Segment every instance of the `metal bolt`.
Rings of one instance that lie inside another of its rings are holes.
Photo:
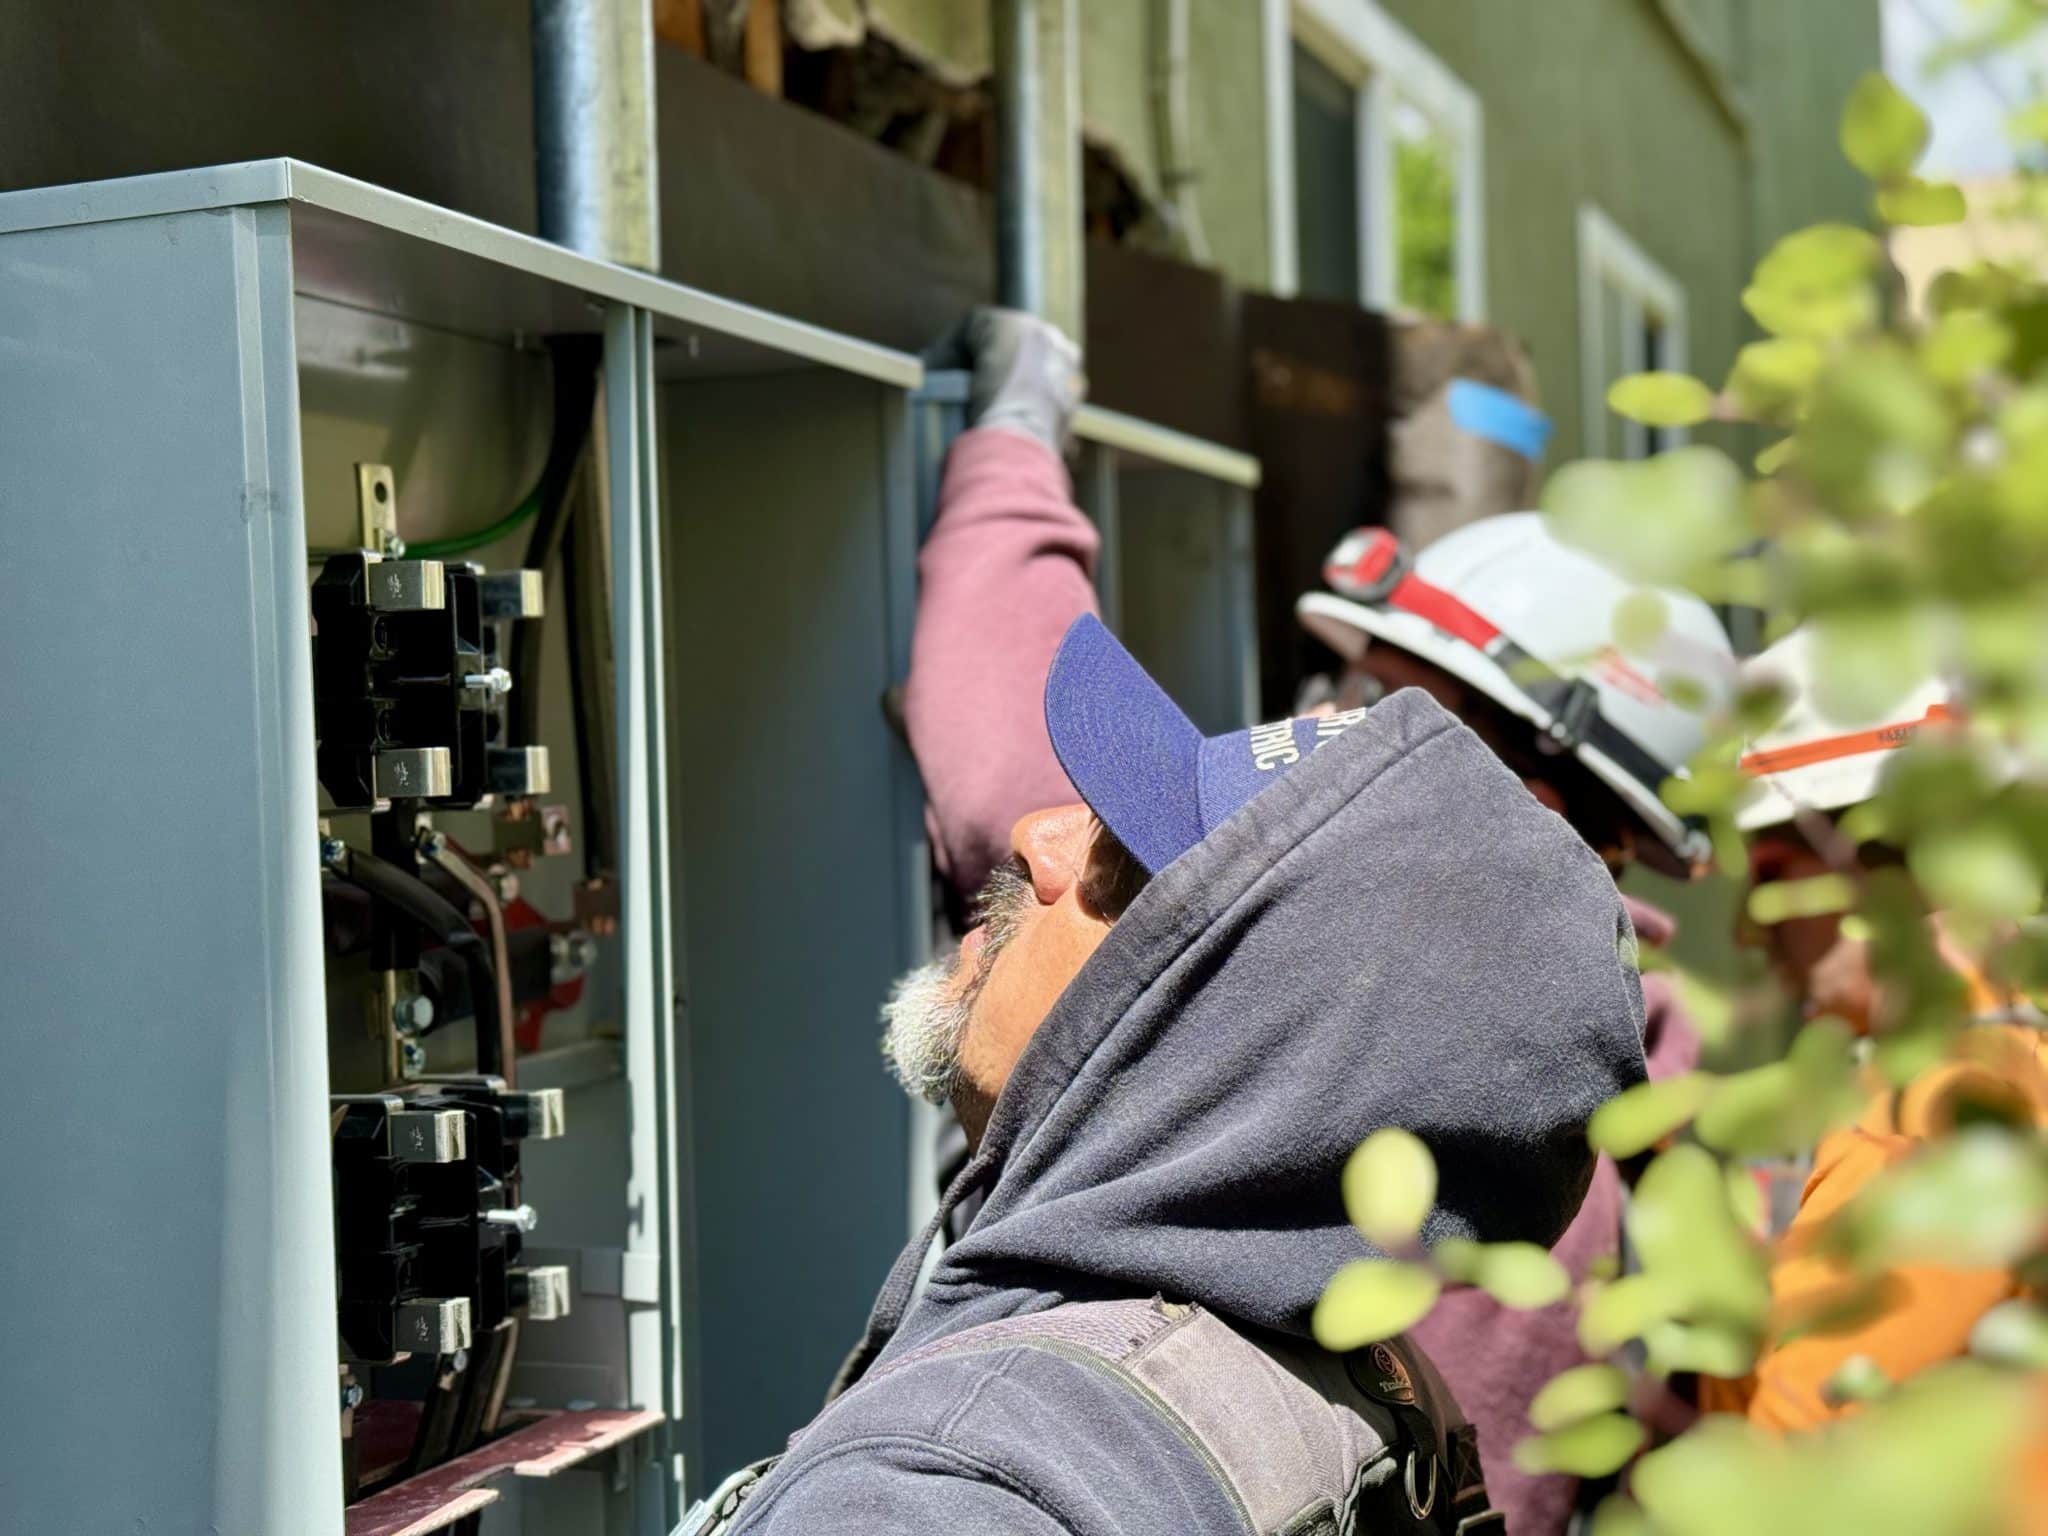
[[[424,1048],[415,1041],[408,1040],[401,1043],[402,1072],[408,1077],[417,1076],[426,1069],[426,1054]]]
[[[431,999],[423,995],[415,994],[398,997],[392,1004],[393,1025],[403,1034],[414,1035],[422,1033],[431,1027],[436,1015]]]
[[[360,1383],[350,1382],[341,1389],[341,1409],[345,1412],[354,1410],[362,1404],[366,1394]]]
[[[502,667],[492,667],[485,672],[466,674],[462,680],[466,689],[499,696],[509,693],[512,688],[512,679],[508,670]]]
[[[531,1205],[522,1204],[514,1207],[489,1209],[481,1213],[481,1218],[486,1224],[514,1228],[524,1233],[531,1233],[537,1225],[537,1214]]]
[[[598,951],[595,939],[588,932],[578,931],[552,934],[549,939],[551,983],[560,985],[576,979],[587,973],[595,963]]]
[[[446,835],[431,828],[420,828],[416,838],[416,847],[420,857],[432,859],[444,851],[447,845]]]
[[[384,552],[389,558],[396,559],[403,558],[407,548],[405,540],[394,533],[387,536],[385,542]]]
[[[459,1375],[465,1372],[470,1361],[468,1349],[456,1351],[448,1362],[450,1373]]]
[[[320,841],[320,859],[323,867],[336,868],[347,858],[348,848],[344,841],[335,837],[325,837]]]

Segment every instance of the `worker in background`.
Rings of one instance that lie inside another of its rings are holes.
[[[1056,649],[1041,693],[1044,727],[1079,798],[1020,819],[959,953],[904,979],[888,1007],[888,1055],[906,1086],[952,1102],[975,1150],[926,1232],[897,1261],[831,1403],[742,1502],[733,1487],[734,1533],[1231,1533],[1282,1528],[1497,1533],[1462,1421],[1422,1356],[1398,1340],[1339,1357],[1310,1342],[1310,1315],[1338,1269],[1372,1252],[1346,1218],[1339,1175],[1354,1148],[1380,1128],[1403,1126],[1436,1150],[1440,1180],[1421,1236],[1554,1242],[1575,1213],[1592,1168],[1583,1128],[1595,1106],[1642,1077],[1641,1004],[1621,901],[1599,860],[1424,691],[1407,689],[1352,715],[1276,722],[1205,739],[1095,618],[1079,618]],[[979,1191],[986,1203],[915,1290],[927,1248],[952,1203]]]
[[[1636,590],[1595,561],[1557,542],[1535,512],[1489,517],[1455,530],[1412,557],[1387,530],[1361,529],[1341,542],[1324,567],[1328,589],[1301,597],[1298,619],[1343,660],[1343,672],[1312,691],[1342,709],[1361,707],[1401,688],[1422,688],[1477,734],[1541,803],[1562,816],[1617,877],[1637,864],[1686,879],[1707,851],[1698,834],[1664,805],[1658,789],[1705,745],[1708,714],[1729,695],[1736,664],[1722,625],[1709,607],[1688,594],[1663,592],[1664,628],[1639,654],[1623,654],[1613,642],[1615,611]],[[1528,1404],[1552,1375],[1585,1361],[1570,1306],[1515,1312],[1472,1287],[1450,1292],[1415,1331],[1477,1426],[1488,1486],[1516,1536],[1564,1532],[1581,1500],[1576,1480],[1560,1475],[1531,1476],[1513,1466],[1512,1447],[1528,1434]],[[1620,1255],[1624,1180],[1611,1160],[1601,1157],[1582,1208],[1554,1252],[1576,1280]],[[1665,976],[1643,976],[1648,1071],[1654,1079],[1691,1070],[1700,1046]],[[1656,946],[1673,936],[1673,920],[1641,900],[1624,897],[1637,939]],[[1698,694],[1682,705],[1664,691],[1689,678]]]
[[[1789,1317],[1845,1283],[1847,1275],[1816,1251],[1815,1234],[1875,1177],[1966,1116],[2048,1127],[2048,1051],[2037,1023],[2020,1019],[2014,1002],[1942,938],[1939,914],[1932,919],[1938,953],[1957,971],[1975,1019],[1944,1064],[1898,1091],[1878,1086],[1855,1123],[1822,1139],[1796,1215],[1779,1242],[1772,1275],[1774,1314]],[[1899,864],[1897,852],[1879,843],[1822,847],[1843,840],[1841,815],[1876,795],[1882,773],[1901,747],[1947,718],[1948,688],[1933,679],[1912,690],[1895,711],[1869,728],[1844,730],[1814,708],[1809,634],[1799,630],[1749,663],[1745,679],[1779,686],[1791,703],[1776,725],[1751,742],[1740,764],[1757,782],[1737,821],[1751,835],[1750,878],[1754,886],[1838,872],[1844,858],[1868,869]],[[1708,1406],[1746,1412],[1755,1423],[1778,1430],[1812,1429],[1848,1410],[1829,1399],[1825,1388],[1846,1361],[1865,1355],[1893,1382],[1966,1352],[1972,1328],[1989,1309],[2019,1294],[2012,1272],[1910,1266],[1895,1272],[1895,1289],[1878,1314],[1845,1331],[1788,1338],[1767,1346],[1750,1382],[1717,1385]],[[1888,1007],[1865,941],[1835,913],[1744,928],[1744,938],[1762,946],[1808,1018],[1831,1015],[1862,1033],[1882,1024]]]

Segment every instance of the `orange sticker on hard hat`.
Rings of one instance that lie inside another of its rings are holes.
[[[1921,718],[1744,755],[1737,764],[1742,771],[1753,776],[1765,776],[1874,752],[1895,750],[1909,743],[1926,725],[1947,723],[1958,717],[1946,704],[1933,704]]]

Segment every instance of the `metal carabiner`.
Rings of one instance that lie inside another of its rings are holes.
[[[1438,1490],[1438,1466],[1436,1458],[1432,1455],[1428,1461],[1429,1473],[1427,1497],[1418,1498],[1416,1486],[1416,1452],[1410,1451],[1407,1456],[1404,1473],[1405,1492],[1412,1514],[1419,1520],[1426,1519],[1433,1508]]]

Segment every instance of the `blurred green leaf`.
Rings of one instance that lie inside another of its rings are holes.
[[[1770,1298],[1761,1248],[1748,1238],[1730,1208],[1720,1163],[1701,1147],[1681,1143],[1656,1157],[1642,1173],[1624,1222],[1646,1275],[1655,1277],[1678,1301],[1665,1316],[1681,1320],[1722,1324],[1760,1332]]]
[[[1863,1097],[1856,1080],[1852,1036],[1838,1021],[1822,1020],[1803,1028],[1786,1058],[1721,1079],[1695,1118],[1694,1131],[1706,1145],[1735,1156],[1760,1157],[1789,1154],[1811,1146],[1829,1130],[1853,1118]],[[1738,1229],[1748,1225],[1731,1210]]]
[[[1606,399],[1610,409],[1622,416],[1655,427],[1685,427],[1709,420],[1713,413],[1714,394],[1705,384],[1688,375],[1664,370],[1627,375],[1610,386]]]
[[[1687,1123],[1712,1090],[1715,1080],[1711,1075],[1695,1072],[1635,1085],[1598,1107],[1588,1125],[1588,1140],[1595,1149],[1618,1159],[1630,1158],[1652,1147]]]
[[[1865,1354],[1856,1354],[1844,1361],[1822,1386],[1823,1400],[1835,1407],[1850,1403],[1873,1401],[1885,1395],[1893,1386],[1892,1380],[1872,1358]]]
[[[1856,902],[1858,888],[1848,876],[1829,874],[1762,885],[1752,888],[1747,901],[1747,910],[1751,921],[1767,926],[1790,920],[1845,912]]]
[[[1972,1127],[1934,1144],[1873,1182],[1829,1225],[1829,1246],[1852,1257],[1868,1269],[1904,1263],[1928,1263],[1967,1267],[1994,1267],[2012,1264],[2035,1249],[2048,1233],[2048,1166],[2044,1166],[2044,1148],[2030,1135],[2018,1136],[1988,1127]]]
[[[1530,1242],[1485,1244],[1473,1281],[1504,1306],[1518,1310],[1534,1310],[1562,1300],[1571,1292],[1571,1278],[1562,1264],[1547,1250]]]
[[[1646,1453],[1631,1470],[1631,1491],[1659,1536],[1789,1536],[1796,1527],[1788,1517],[1788,1506],[1796,1506],[1801,1490],[1782,1442],[1739,1418],[1715,1414],[1672,1443]]]
[[[1751,536],[1740,471],[1720,450],[1693,444],[1638,463],[1587,461],[1566,466],[1547,480],[1540,502],[1553,534],[1641,584],[1668,587],[1684,586],[1692,574],[1711,567],[1746,544]]]
[[[1765,1192],[1751,1167],[1739,1164],[1730,1166],[1726,1171],[1730,1207],[1743,1231],[1759,1237],[1767,1235],[1769,1214]]]
[[[1355,1226],[1371,1241],[1386,1249],[1399,1249],[1414,1241],[1435,1200],[1438,1176],[1432,1155],[1422,1140],[1399,1128],[1385,1128],[1371,1135],[1348,1159],[1341,1179],[1347,1213]]]
[[[1674,974],[1679,1001],[1702,1041],[1710,1045],[1724,1044],[1733,1032],[1736,1013],[1736,1001],[1729,988],[1692,972],[1682,970]]]
[[[1873,279],[1882,255],[1880,243],[1867,230],[1831,223],[1800,230],[1779,240],[1760,262],[1741,299],[1745,308],[1773,336],[1824,341],[1846,336],[1876,324],[1882,313]]]
[[[1564,1371],[1550,1380],[1537,1393],[1528,1410],[1529,1423],[1539,1431],[1554,1431],[1598,1414],[1625,1408],[1629,1394],[1629,1379],[1622,1370],[1607,1364],[1587,1364]]]
[[[2000,1304],[1983,1315],[1972,1329],[1969,1344],[1974,1355],[1998,1364],[2034,1371],[2048,1370],[2048,1315],[2032,1301],[2014,1300]]]
[[[1642,1425],[1622,1413],[1607,1413],[1543,1435],[1522,1440],[1514,1447],[1513,1462],[1517,1469],[1528,1474],[1562,1473],[1584,1478],[1605,1477],[1623,1468],[1647,1438]]]
[[[1739,1378],[1751,1368],[1756,1358],[1757,1336],[1754,1328],[1729,1326],[1717,1323],[1689,1323],[1670,1321],[1654,1324],[1643,1336],[1648,1370],[1663,1376],[1689,1372],[1729,1379]]]
[[[1859,607],[1821,615],[1813,621],[1810,654],[1813,664],[1812,703],[1822,719],[1850,731],[1876,724],[1899,705],[1906,693],[1934,670],[1935,629],[1928,611],[1917,606]]]
[[[1340,1353],[1389,1338],[1413,1326],[1431,1309],[1441,1289],[1435,1273],[1416,1265],[1386,1260],[1357,1260],[1344,1266],[1332,1279],[1318,1301],[1311,1318],[1313,1336],[1323,1348]]]
[[[1877,190],[1874,205],[1878,218],[1889,225],[1909,227],[1934,227],[1962,222],[1967,217],[1967,204],[1961,188],[1952,183],[1923,181],[1916,178],[1907,178]]]
[[[1996,369],[2012,351],[2013,339],[2010,330],[1996,316],[1977,310],[1956,310],[1939,317],[1920,341],[1921,360],[1932,376],[1949,385],[1961,385],[1987,371]]]
[[[1777,337],[1747,344],[1739,351],[1728,378],[1727,389],[1741,407],[1760,420],[1780,420],[1805,396],[1821,373],[1826,355],[1824,349],[1812,340],[1795,337]]]
[[[2017,140],[2048,141],[2048,101],[2030,103],[2009,116],[2006,124],[2008,135]]]
[[[2032,915],[2042,908],[2042,874],[2025,849],[1997,824],[1981,821],[1963,827],[1935,830],[1915,840],[1908,855],[1911,870],[1934,906],[1998,918],[2018,918]]]
[[[1851,92],[1841,119],[1840,145],[1852,164],[1871,180],[1883,181],[1907,175],[1918,162],[1929,141],[1932,130],[1924,113],[1881,73],[1864,74]]]
[[[1592,1288],[1581,1307],[1578,1332],[1581,1344],[1590,1355],[1605,1355],[1641,1336],[1658,1323],[1672,1317],[1685,1303],[1685,1295],[1665,1274],[1638,1273]]]
[[[1612,622],[1612,632],[1616,645],[1626,653],[1640,656],[1651,653],[1669,628],[1670,610],[1668,602],[1661,592],[1639,589],[1628,594],[1615,605]]]
[[[1431,1249],[1431,1259],[1449,1280],[1466,1284],[1475,1283],[1484,1260],[1485,1245],[1474,1240],[1458,1237],[1448,1237],[1438,1241]]]
[[[1616,1493],[1605,1498],[1595,1510],[1588,1536],[1656,1536],[1655,1530],[1636,1503],[1622,1494]]]
[[[1882,343],[1856,348],[1822,373],[1799,433],[1801,472],[1819,489],[1836,500],[1837,510],[1851,518],[1882,512],[1896,514],[1911,507],[1932,489],[1945,465],[1956,422],[1949,401],[1911,353],[1896,344]]]
[[[1827,1336],[1856,1331],[1903,1304],[1907,1298],[1904,1288],[1893,1275],[1854,1277],[1789,1300],[1773,1318],[1773,1340],[1779,1344],[1810,1336]]]

